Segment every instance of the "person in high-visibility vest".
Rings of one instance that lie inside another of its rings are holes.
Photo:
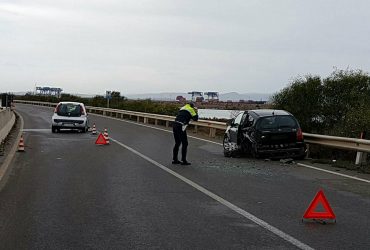
[[[186,128],[189,124],[190,120],[197,121],[198,119],[198,114],[197,109],[194,105],[194,103],[189,103],[184,106],[180,109],[178,113],[173,124],[173,132],[175,141],[175,145],[173,149],[173,159],[172,164],[191,165],[187,160],[187,150],[188,142],[187,137]],[[178,154],[179,148],[182,143],[182,157],[180,162],[178,159]]]

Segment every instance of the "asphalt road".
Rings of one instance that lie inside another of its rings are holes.
[[[188,158],[192,166],[171,166],[172,133],[90,114],[91,121],[96,123],[98,130],[102,130],[106,127],[112,140],[110,146],[98,146],[94,144],[96,137],[88,133],[65,132],[52,134],[50,129],[51,109],[18,104],[17,109],[24,119],[26,152],[17,154],[13,168],[13,172],[6,185],[0,193],[0,249],[244,249],[324,249],[370,249],[370,184],[294,165],[284,165],[279,162],[237,158],[224,158],[221,146],[210,142],[189,138]],[[337,217],[337,223],[325,225],[317,223],[302,223],[300,219],[316,193],[322,187]]]

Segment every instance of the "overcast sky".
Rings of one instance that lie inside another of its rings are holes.
[[[342,69],[361,69],[368,72],[370,65],[370,1],[326,0],[227,0],[222,1],[212,0],[85,0],[36,0],[32,1],[0,0],[0,91],[29,91],[34,89],[35,85],[61,87],[67,93],[101,94],[108,90],[116,90],[124,94],[159,92],[212,91],[245,93],[250,92],[273,93],[286,86],[294,77],[311,73],[327,77],[335,67]]]

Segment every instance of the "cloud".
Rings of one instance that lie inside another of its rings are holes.
[[[234,0],[219,2],[209,0],[197,1],[193,0],[175,1],[171,0],[99,1],[66,0],[61,1],[34,0],[36,1],[0,1],[0,82],[12,83],[10,91],[30,90],[38,82],[54,84],[74,92],[96,93],[108,88],[133,93],[171,91],[186,91],[194,89],[247,92],[274,92],[287,85],[291,78],[309,73],[326,75],[330,73],[334,66],[368,69],[370,65],[367,58],[369,34],[367,24],[370,20],[367,11],[370,4],[366,1],[356,1],[356,5],[343,1],[314,1],[305,2],[289,0],[282,1]]]

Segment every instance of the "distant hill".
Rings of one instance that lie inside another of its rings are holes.
[[[219,98],[222,101],[232,100],[233,101],[246,100],[261,101],[268,101],[271,95],[272,94],[252,93],[246,93],[242,94],[235,92],[231,92],[229,93],[220,93]],[[178,95],[182,96],[189,100],[191,99],[191,95],[190,95],[186,93],[177,93],[169,92],[167,93],[159,93],[137,94],[131,94],[125,95],[127,98],[132,99],[145,99],[162,100],[166,101],[175,100]]]

